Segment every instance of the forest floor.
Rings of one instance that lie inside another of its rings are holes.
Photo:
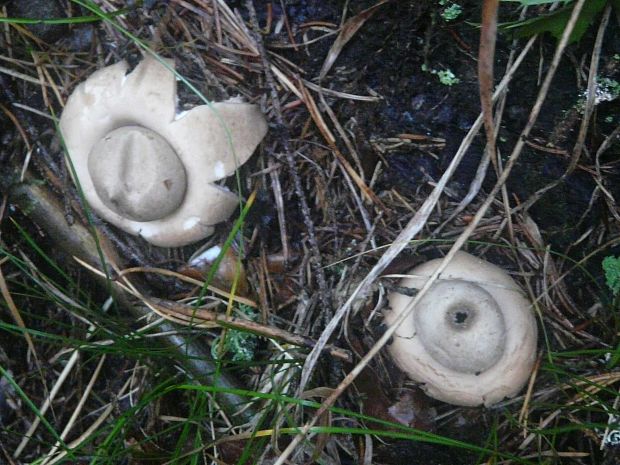
[[[616,465],[620,460],[620,257],[620,55],[620,12],[604,1],[585,2],[596,13],[578,23],[584,34],[563,49],[557,67],[552,63],[561,40],[547,32],[518,38],[502,30],[496,38],[495,83],[510,79],[496,100],[497,161],[483,157],[487,140],[482,124],[478,70],[480,1],[209,0],[129,1],[25,0],[0,6],[0,292],[0,463],[223,464],[229,463],[424,464],[524,463]],[[96,70],[126,59],[131,70],[148,53],[173,60],[178,74],[178,111],[238,96],[261,107],[270,129],[256,152],[224,185],[239,195],[242,210],[200,242],[180,248],[157,248],[108,224],[87,208],[74,184],[56,125],[71,91]],[[444,256],[461,240],[462,249],[506,269],[528,296],[538,325],[538,352],[532,376],[517,396],[488,407],[457,407],[431,398],[393,363],[382,337],[388,329],[382,317],[400,276],[419,263]],[[499,23],[541,17],[549,13],[547,2],[524,11],[519,2],[500,2]],[[566,19],[577,1],[566,4]],[[14,18],[45,18],[43,23]]]

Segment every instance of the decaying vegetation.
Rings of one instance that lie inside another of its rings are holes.
[[[29,13],[5,4],[0,25],[0,193],[0,463],[331,463],[544,463],[615,464],[620,458],[619,279],[618,140],[620,128],[618,69],[618,13],[610,1],[588,17],[589,29],[582,27],[584,0],[571,1],[557,39],[542,33],[521,38],[496,34],[495,2],[459,2],[371,1],[367,2],[178,0],[138,2],[71,0],[42,12],[47,21],[16,20]],[[133,67],[144,53],[174,59],[179,76],[179,111],[207,101],[239,96],[262,107],[271,127],[259,150],[227,185],[240,194],[240,212],[205,243],[177,249],[159,249],[109,226],[91,213],[73,184],[56,124],[70,91],[96,69],[124,59]],[[491,408],[458,408],[429,399],[384,354],[394,329],[381,325],[386,293],[398,288],[395,276],[427,258],[452,257],[460,248],[505,267],[528,294],[539,323],[539,356],[526,391]],[[509,2],[500,4],[499,22],[545,15],[547,4],[524,10]],[[575,25],[585,30],[578,43],[571,34]],[[470,24],[483,18],[481,31]]]

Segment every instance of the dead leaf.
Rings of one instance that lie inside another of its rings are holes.
[[[237,275],[236,295],[248,297],[249,286],[246,275],[245,269],[233,247],[229,247],[225,252],[211,284],[227,291],[231,290]],[[221,246],[217,245],[206,250],[196,253],[189,261],[188,265],[179,269],[178,272],[195,279],[205,279],[209,272],[210,268],[218,256],[221,250]]]

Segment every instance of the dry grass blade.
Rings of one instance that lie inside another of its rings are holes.
[[[113,412],[117,402],[110,402],[92,424],[76,439],[67,445],[67,449],[60,452],[48,461],[46,465],[52,465],[63,459],[70,451],[77,448],[91,437],[101,426],[104,422]],[[123,396],[130,385],[131,379],[130,377],[123,385],[116,396],[117,400]]]
[[[18,458],[24,450],[34,433],[41,423],[41,417],[45,415],[55,399],[61,388],[76,364],[77,363],[79,354],[77,349],[72,355],[63,369],[45,400],[39,409],[40,415],[36,416],[13,454],[13,458]]]
[[[133,273],[153,273],[173,277],[182,281],[202,287],[205,283],[204,281],[198,280],[180,273],[161,268],[136,267],[124,269],[119,271],[118,276],[119,278]],[[257,303],[251,299],[237,295],[232,294],[216,287],[208,284],[207,289],[212,292],[224,298],[232,298],[235,302],[255,308],[258,307]]]
[[[39,79],[32,77],[29,75],[22,73],[0,66],[0,73],[17,78],[24,81],[35,84],[39,84],[48,86],[51,84],[45,83],[41,83]]]
[[[328,88],[322,87],[311,82],[306,80],[302,80],[303,84],[310,89],[321,93],[325,95],[339,98],[344,99],[367,102],[377,102],[381,100],[381,97],[375,96],[370,96],[353,94],[345,92],[341,92],[333,90]]]
[[[83,393],[77,406],[74,410],[64,429],[60,435],[60,439],[64,441],[78,419],[78,418],[81,413],[85,403],[92,391],[94,385],[100,374],[102,366],[106,359],[105,353],[100,359]],[[41,464],[42,465],[46,465],[53,457],[61,446],[57,441],[51,449]]]
[[[311,116],[332,151],[349,175],[357,185],[365,198],[369,200],[385,211],[386,207],[383,203],[372,190],[368,187],[364,181],[338,149],[335,144],[336,140],[333,134],[328,127],[319,110],[314,99],[300,82],[300,92]]]
[[[33,150],[28,137],[20,122],[19,121],[12,112],[1,103],[0,104],[0,108],[7,116],[12,122],[18,130],[29,152]]]
[[[27,328],[19,310],[16,305],[8,288],[2,269],[2,263],[0,263],[0,292],[10,312],[16,323],[23,331],[24,338],[33,357],[38,372],[43,383],[44,391],[48,397],[46,400],[46,404],[54,394],[49,392],[45,383],[40,361],[32,339],[27,330]],[[38,415],[34,420],[33,425],[38,425],[40,418]],[[33,431],[37,428],[34,426],[31,430]],[[23,439],[27,442],[28,436]]]
[[[0,264],[0,292],[9,310],[17,325],[24,331],[23,334],[30,351],[36,359],[37,355],[35,347],[31,337],[27,330],[26,326],[21,314],[14,301],[9,290]]]
[[[354,17],[346,21],[342,27],[337,37],[329,51],[319,75],[319,81],[324,78],[331,68],[340,54],[343,48],[363,25],[377,10],[381,6],[392,0],[382,0],[370,8],[363,11]]]
[[[280,235],[280,240],[282,248],[282,254],[285,264],[289,261],[290,254],[289,249],[289,239],[287,231],[284,202],[282,192],[282,188],[279,174],[276,169],[277,168],[274,162],[270,159],[269,164],[269,174],[271,181],[272,191],[275,199],[277,212]]]
[[[597,77],[599,73],[599,64],[603,40],[606,32],[612,9],[612,5],[607,5],[603,14],[598,30],[591,58],[588,77],[587,92],[587,97],[582,120],[577,139],[568,168],[567,167],[566,173],[563,177],[569,174],[574,170],[578,163],[583,150],[587,132],[594,109],[596,101],[596,95]]]

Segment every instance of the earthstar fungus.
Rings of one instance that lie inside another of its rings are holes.
[[[412,379],[420,383],[428,395],[445,402],[465,406],[490,405],[517,394],[528,380],[536,355],[537,328],[530,304],[512,278],[499,267],[460,251],[416,306],[412,313],[396,331],[389,351],[397,365]],[[414,268],[400,283],[402,287],[421,289],[443,259],[435,259]],[[387,324],[392,324],[407,307],[413,298],[397,292],[389,294],[389,309],[385,316]]]
[[[211,234],[214,225],[227,219],[238,206],[238,196],[213,182],[230,175],[249,158],[266,133],[268,124],[257,106],[232,100],[197,106],[186,112],[176,113],[176,81],[174,73],[154,57],[146,56],[131,73],[127,74],[128,64],[123,61],[98,70],[76,88],[68,100],[60,121],[60,129],[78,181],[89,204],[101,217],[129,233],[137,235],[158,246],[182,246],[199,240]],[[173,60],[164,60],[171,68]]]

